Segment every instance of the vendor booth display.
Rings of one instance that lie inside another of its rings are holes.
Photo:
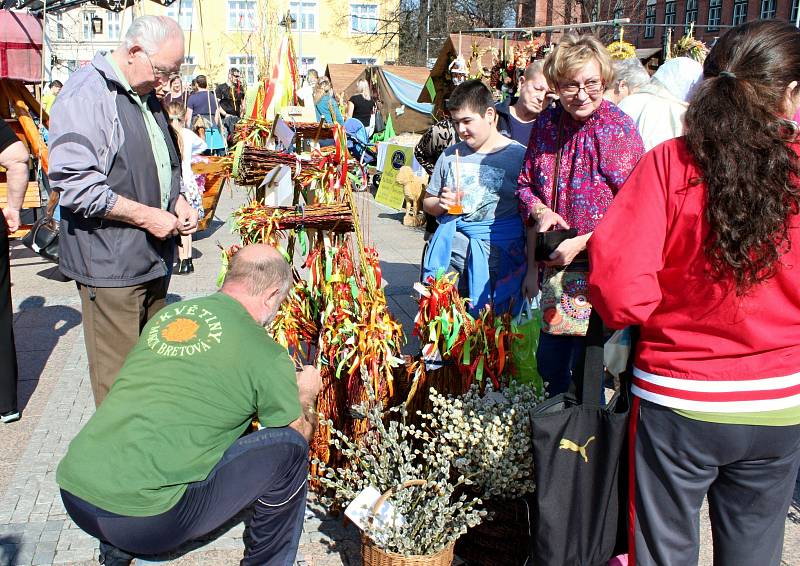
[[[245,134],[231,155],[222,161],[237,184],[262,188],[265,194],[234,212],[234,226],[243,244],[266,243],[277,247],[292,267],[294,284],[268,331],[287,350],[298,366],[309,364],[320,368],[322,384],[317,406],[321,421],[310,442],[311,484],[333,508],[361,507],[362,557],[365,564],[451,564],[456,541],[469,529],[484,528],[479,538],[491,542],[495,532],[511,542],[505,550],[493,542],[488,552],[505,564],[516,564],[519,552],[526,552],[530,517],[512,523],[503,508],[518,510],[534,487],[527,412],[545,397],[534,375],[526,382],[515,368],[513,345],[520,322],[488,306],[472,315],[458,293],[456,276],[442,274],[420,285],[420,310],[414,329],[424,348],[416,358],[401,355],[406,341],[405,331],[388,309],[378,251],[371,245],[369,224],[362,224],[363,210],[371,200],[354,192],[354,181],[363,171],[349,150],[344,126],[332,126],[333,145],[301,153],[271,148],[274,119],[252,118],[239,131]],[[277,201],[270,180],[278,168],[290,177],[291,191]],[[488,551],[467,546],[458,552],[483,560]],[[224,264],[239,247],[234,247],[224,252]],[[378,82],[388,74],[380,71]]]
[[[509,65],[514,72],[524,69],[531,60],[543,56],[544,46],[540,40],[532,41],[511,40],[464,34],[450,34],[441,49],[434,65],[417,99],[421,102],[434,104],[433,116],[441,116],[444,109],[444,103],[453,87],[453,70],[462,65],[452,65],[460,56],[466,69],[468,79],[476,78],[490,80],[493,74],[492,69],[496,68],[495,77],[497,81],[501,80],[501,71],[509,72]]]
[[[377,111],[382,116],[379,122],[385,125],[391,124],[392,130],[399,133],[422,133],[433,123],[433,104],[417,101],[429,72],[426,67],[394,66],[371,66],[363,69],[344,91],[344,99],[355,93],[356,84],[363,79],[370,85],[372,98],[377,104]],[[377,132],[384,130],[376,128]]]

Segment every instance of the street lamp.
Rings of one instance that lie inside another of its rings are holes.
[[[91,16],[91,27],[93,35],[101,35],[103,32],[103,19],[98,16]]]

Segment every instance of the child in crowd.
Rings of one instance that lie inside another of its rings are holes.
[[[524,146],[501,135],[496,128],[497,117],[491,92],[480,80],[469,80],[457,86],[448,100],[448,109],[461,141],[445,150],[436,163],[423,204],[424,211],[437,217],[439,225],[429,244],[423,263],[423,281],[441,271],[454,270],[460,274],[459,290],[470,297],[472,313],[491,301],[499,312],[518,311],[522,304],[521,286],[526,270],[525,239],[523,225],[517,211],[518,201],[515,195],[517,180],[526,150]]]

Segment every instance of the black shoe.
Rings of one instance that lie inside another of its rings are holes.
[[[189,273],[188,269],[188,265],[187,262],[191,260],[179,260],[174,271],[175,274],[180,274],[180,275]]]
[[[192,259],[189,259],[185,260],[186,269],[185,273],[189,274],[194,272],[194,269]]]
[[[132,564],[134,557],[126,552],[107,543],[100,542],[100,548],[99,563],[108,566],[129,566]]]

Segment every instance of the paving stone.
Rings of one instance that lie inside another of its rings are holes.
[[[87,534],[81,532],[80,535],[82,536],[76,536],[70,539],[70,550],[97,548],[98,546],[98,541]]]
[[[93,560],[96,554],[88,549],[80,549],[78,550],[57,550],[53,559],[53,564],[75,564],[79,562]]]
[[[59,539],[61,534],[59,530],[46,530],[42,532],[39,538],[39,541],[44,542],[57,542]]]

